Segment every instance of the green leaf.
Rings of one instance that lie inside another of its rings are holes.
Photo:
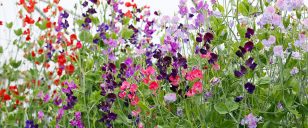
[[[223,102],[219,102],[221,103],[218,103],[214,105],[214,109],[220,114],[227,114],[228,113],[228,109],[224,103]]]
[[[6,23],[6,27],[10,29],[13,27],[13,22],[8,22],[10,23]]]
[[[98,18],[96,17],[90,17],[91,20],[93,24],[98,25],[100,22]]]
[[[239,105],[232,99],[234,98],[229,97],[231,98],[228,98],[223,102],[218,103],[214,105],[214,109],[220,114],[226,114],[235,110],[239,108]]]
[[[44,43],[44,40],[39,40],[38,43],[40,47],[42,47]]]
[[[228,97],[228,99],[225,103],[227,107],[229,112],[233,111],[237,109],[238,109],[239,105],[233,100],[234,99],[230,97],[229,99]]]
[[[142,110],[143,111],[149,111],[150,110],[145,104],[145,103],[140,101],[138,104],[138,105]]]
[[[123,39],[128,39],[133,35],[134,31],[130,29],[126,28],[124,28],[121,33]]]
[[[82,41],[87,42],[92,42],[93,38],[90,32],[88,31],[83,30],[79,35],[79,39]]]
[[[259,84],[257,85],[261,87],[266,86],[267,87],[271,82],[271,78],[269,77],[261,77],[262,78],[259,78],[257,83]]]
[[[224,13],[224,11],[225,11],[223,6],[219,4],[217,4],[217,6],[218,10],[222,13]]]
[[[100,91],[95,91],[91,93],[90,98],[90,103],[97,103],[99,101],[101,96],[100,95]]]
[[[21,65],[21,61],[17,61],[12,59],[10,59],[10,64],[13,68],[17,68]]]
[[[44,30],[48,27],[47,26],[48,21],[47,20],[43,20],[43,22],[42,20],[40,24],[40,22],[36,22],[35,24],[39,29]]]
[[[22,29],[20,28],[16,30],[14,30],[15,35],[18,36],[22,35]]]
[[[123,25],[128,25],[129,21],[130,23],[130,18],[126,17],[124,18],[123,19]]]
[[[4,53],[3,52],[3,48],[4,47],[0,46],[0,54]]]
[[[243,3],[240,3],[238,9],[239,13],[240,13],[244,16],[248,16],[249,14],[249,4],[247,8],[247,4],[245,2],[241,2]]]

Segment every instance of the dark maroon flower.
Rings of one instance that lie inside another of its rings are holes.
[[[88,24],[91,23],[91,19],[88,17],[86,18],[85,18],[84,22]]]
[[[38,128],[38,124],[34,124],[34,121],[32,120],[26,120],[26,123],[25,128]]]
[[[214,37],[212,33],[207,32],[204,36],[204,41],[207,42],[211,42],[211,39],[212,41]]]
[[[196,40],[198,42],[202,42],[202,34],[198,33],[198,37],[197,35]]]
[[[239,71],[235,70],[234,73],[234,75],[237,77],[239,77],[244,76],[242,75],[244,74]]]
[[[256,68],[257,64],[255,63],[253,58],[251,57],[247,60],[246,60],[245,64],[246,62],[246,66],[247,66],[252,70],[254,70]]]
[[[94,8],[90,8],[86,11],[88,12],[86,13],[93,14],[97,13],[95,9]]]
[[[89,0],[93,3],[96,4],[98,0]]]
[[[62,18],[68,18],[69,16],[69,15],[65,10],[64,12],[60,14]]]
[[[243,57],[244,54],[239,50],[237,52],[236,50],[236,55],[239,57]]]
[[[237,102],[238,102],[242,101],[243,97],[244,96],[239,96],[235,97],[234,101]]]
[[[252,38],[250,37],[254,35],[254,30],[250,28],[247,28],[247,30],[245,34],[246,39],[247,38]]]
[[[247,51],[251,51],[254,47],[254,45],[252,41],[249,41],[245,43],[244,48],[246,51],[247,53]]]
[[[253,83],[247,82],[244,86],[248,93],[252,94],[253,93],[255,89],[255,85],[251,84]]]
[[[109,93],[107,96],[107,102],[114,102],[116,99],[116,94],[112,93]]]
[[[194,15],[193,14],[189,14],[189,18],[192,18]]]
[[[214,53],[210,53],[210,57],[211,56],[209,60],[207,61],[211,64],[212,64],[217,61],[218,57],[218,55]]]
[[[88,2],[86,1],[83,3],[82,4],[83,7],[87,7],[88,6]]]
[[[240,77],[242,77],[245,73],[246,75],[247,69],[243,66],[241,64],[240,69],[240,71],[236,70],[234,71],[234,75],[239,78]]]
[[[206,50],[203,48],[201,48],[200,51],[200,53],[204,55],[207,54],[207,50]]]

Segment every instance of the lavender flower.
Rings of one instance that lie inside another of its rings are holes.
[[[241,125],[243,125],[247,124],[248,126],[248,128],[257,128],[257,124],[259,120],[260,122],[261,118],[259,118],[255,117],[251,112],[250,114],[245,117],[245,118],[241,120]]]
[[[170,103],[177,101],[176,100],[176,94],[174,93],[168,93],[170,94],[166,94],[164,97],[165,102]]]
[[[271,46],[272,45],[276,42],[276,40],[275,36],[273,36],[271,35],[268,40],[262,40],[262,44],[265,46],[265,50],[269,50],[269,49]]]
[[[283,46],[279,45],[277,46],[275,46],[273,50],[274,52],[274,56],[280,57],[283,58]]]
[[[181,107],[177,107],[176,115],[181,117],[182,115],[183,117],[183,109]]]
[[[291,75],[293,76],[299,72],[299,69],[297,67],[293,67],[291,71],[290,72]]]

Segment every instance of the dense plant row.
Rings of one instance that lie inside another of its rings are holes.
[[[164,16],[158,11],[151,10],[149,6],[139,6],[134,1],[108,0],[81,0],[74,10],[67,10],[59,4],[60,0],[45,1],[27,0],[18,0],[19,7],[18,22],[0,21],[0,27],[4,27],[16,35],[9,44],[13,44],[16,49],[23,51],[22,59],[18,61],[17,56],[10,57],[7,61],[2,54],[7,49],[0,47],[1,60],[5,61],[0,69],[0,127],[23,127],[27,128],[46,127],[76,127],[80,128],[113,127],[156,127],[247,127],[251,128],[262,127],[308,127],[308,41],[307,37],[308,21],[308,11],[303,0],[231,0],[217,1],[191,0],[180,0],[178,12],[173,16]],[[37,7],[38,2],[44,2],[45,8]],[[14,24],[22,24],[21,28],[17,28]],[[35,15],[35,11],[39,12],[39,16]]]

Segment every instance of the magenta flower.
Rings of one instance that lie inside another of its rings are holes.
[[[50,95],[46,93],[43,99],[43,100],[45,103],[49,101],[50,99]]]
[[[44,115],[43,111],[39,111],[38,114],[38,118],[41,119],[45,116]]]

